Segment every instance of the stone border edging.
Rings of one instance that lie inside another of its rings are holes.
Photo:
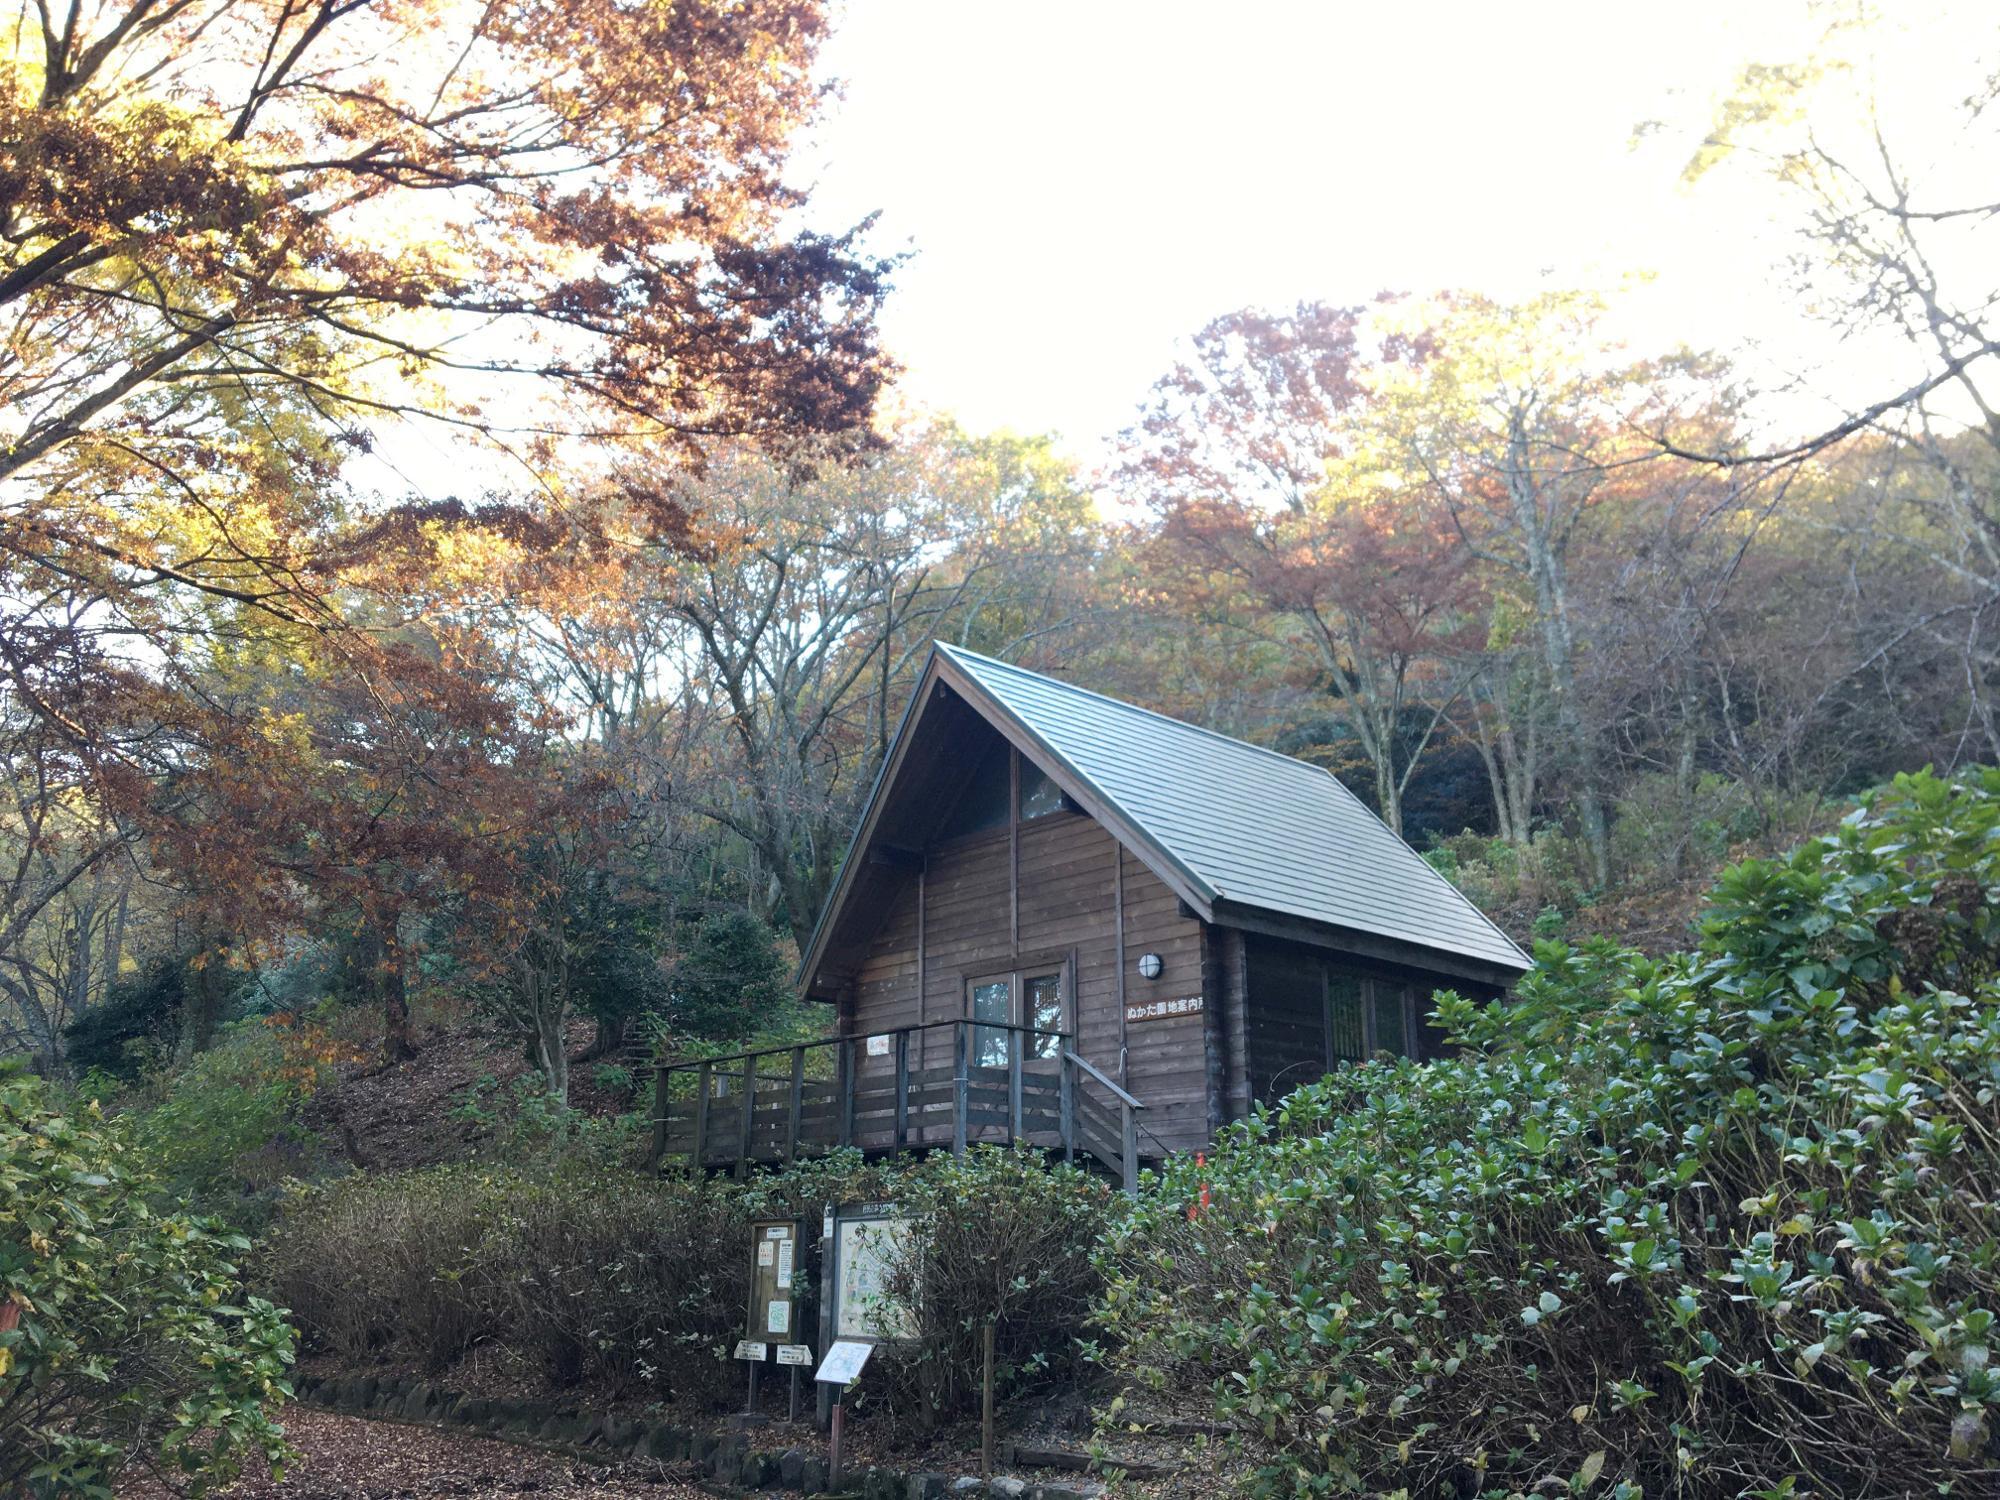
[[[349,1376],[330,1378],[299,1374],[292,1382],[298,1401],[349,1414],[447,1428],[599,1462],[687,1463],[698,1476],[733,1491],[794,1491],[806,1495],[829,1494],[826,1459],[796,1447],[773,1453],[751,1450],[746,1434],[706,1432],[609,1414],[593,1414],[532,1399],[475,1397],[407,1377]],[[1004,1477],[984,1482],[975,1477],[865,1466],[844,1474],[841,1493],[872,1500],[1089,1500],[1098,1492]]]

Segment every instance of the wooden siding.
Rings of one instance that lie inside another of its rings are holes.
[[[1443,1037],[1425,1022],[1432,990],[1454,989],[1483,1000],[1498,990],[1428,971],[1373,962],[1342,951],[1249,934],[1242,939],[1247,996],[1245,1029],[1250,1097],[1266,1103],[1322,1076],[1332,1064],[1366,1055],[1361,1039],[1364,1014],[1380,999],[1384,1013],[1400,1018],[1406,1035],[1413,1034],[1417,1055],[1426,1062],[1447,1054]],[[1355,1009],[1330,1017],[1328,1006],[1329,985],[1338,996],[1345,978]]]
[[[1182,912],[1175,894],[1086,814],[1065,812],[937,844],[882,904],[878,926],[856,970],[842,1020],[850,1034],[876,1034],[898,1027],[957,1018],[966,1014],[966,982],[980,975],[1057,966],[1069,969],[1076,1051],[1144,1101],[1142,1150],[1148,1155],[1200,1146],[1210,1133],[1202,1014],[1125,1025],[1121,991],[1130,999],[1175,998],[1203,992],[1203,924]],[[947,1030],[927,1036],[922,1066],[946,1065]],[[1138,975],[1139,958],[1149,952],[1161,955],[1163,974],[1151,982]],[[863,1070],[887,1070],[890,1058],[866,1058]]]

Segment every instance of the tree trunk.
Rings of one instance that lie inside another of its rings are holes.
[[[226,944],[211,934],[192,961],[184,991],[184,1020],[181,1043],[185,1054],[191,1056],[207,1050],[212,1044],[219,1025],[226,997]]]
[[[364,962],[372,974],[383,1019],[383,1058],[390,1065],[413,1058],[418,1054],[413,1038],[406,984],[405,954],[399,937],[400,907],[384,913],[367,913],[362,940]]]
[[[562,1021],[564,1006],[546,1005],[537,1007],[535,1013],[535,1060],[551,1095],[566,1104],[569,1079],[569,1065]]]
[[[1530,580],[1536,592],[1544,662],[1555,703],[1556,723],[1577,772],[1576,805],[1594,882],[1601,888],[1609,885],[1608,825],[1602,798],[1596,741],[1585,731],[1577,701],[1574,641],[1568,611],[1564,562],[1542,513],[1542,495],[1524,433],[1517,416],[1509,453],[1508,488]]]
[[[583,1056],[583,1061],[594,1061],[621,1053],[625,1046],[629,1018],[620,1014],[613,1016],[598,1016],[595,1021],[595,1031],[592,1041]]]

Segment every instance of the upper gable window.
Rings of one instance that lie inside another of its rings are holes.
[[[1064,795],[1054,782],[1037,766],[1023,757],[1020,763],[1019,817],[1023,822],[1063,811],[1066,805]]]

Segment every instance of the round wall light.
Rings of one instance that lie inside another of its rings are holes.
[[[1139,957],[1138,966],[1140,974],[1148,980],[1157,979],[1163,971],[1163,960],[1158,953],[1148,952]]]

